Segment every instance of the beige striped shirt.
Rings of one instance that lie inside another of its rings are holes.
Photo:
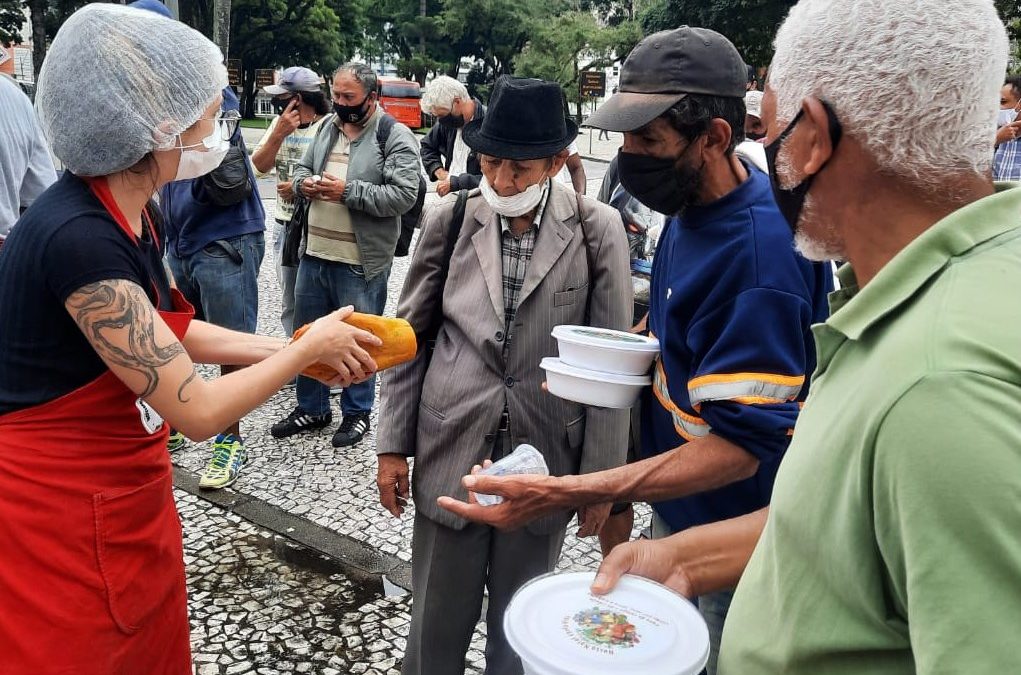
[[[314,200],[309,208],[307,253],[322,259],[356,265],[361,265],[360,255],[349,211],[346,205],[337,202]],[[324,172],[346,181],[349,158],[350,141],[344,134],[340,133],[328,159]]]

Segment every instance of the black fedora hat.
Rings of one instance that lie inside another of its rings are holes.
[[[504,159],[522,160],[539,159],[555,155],[575,141],[578,130],[576,123],[565,118],[562,88],[557,84],[537,79],[502,76],[496,82],[485,117],[481,120],[475,119],[465,125],[461,133],[465,144],[478,153]]]

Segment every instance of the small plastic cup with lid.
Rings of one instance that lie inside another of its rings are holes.
[[[481,475],[500,476],[528,474],[549,475],[549,471],[543,456],[535,447],[529,444],[520,444],[511,454],[506,456],[479,472]],[[503,496],[476,493],[476,501],[483,506],[492,506],[503,502]]]

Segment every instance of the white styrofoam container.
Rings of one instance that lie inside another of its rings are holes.
[[[589,370],[569,365],[558,358],[548,357],[541,360],[540,366],[546,371],[547,390],[553,395],[582,404],[601,407],[622,409],[631,407],[637,400],[643,388],[650,385],[652,381],[651,376],[645,375],[633,376]]]
[[[708,661],[709,637],[706,623],[692,603],[666,587],[643,578],[625,575],[608,595],[595,596],[588,590],[594,578],[592,571],[542,575],[522,586],[514,596],[504,615],[504,631],[509,643],[522,660],[526,675],[698,675]]]
[[[645,375],[661,350],[657,339],[622,331],[582,326],[560,325],[553,329],[552,336],[558,340],[559,357],[566,364],[580,368],[608,373],[628,375]]]

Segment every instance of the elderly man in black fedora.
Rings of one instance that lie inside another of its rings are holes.
[[[560,86],[538,80],[503,77],[497,82],[486,117],[464,126],[464,140],[480,157],[483,177],[479,188],[468,194],[461,219],[453,196],[428,212],[397,311],[421,334],[439,313],[440,326],[434,350],[423,349],[415,361],[388,371],[383,380],[378,442],[380,502],[398,517],[408,497],[408,457],[415,457],[412,622],[402,671],[404,675],[451,675],[463,673],[465,654],[480,613],[485,588],[489,590],[487,673],[493,675],[521,674],[522,666],[504,638],[503,615],[511,596],[525,582],[555,568],[572,511],[557,512],[512,533],[470,523],[438,507],[437,499],[444,495],[467,498],[459,480],[467,467],[509,454],[518,444],[529,443],[541,451],[552,475],[573,475],[618,466],[625,460],[628,411],[590,409],[543,393],[541,358],[558,355],[551,329],[559,324],[581,324],[618,329],[628,329],[632,304],[627,241],[618,213],[606,206],[578,195],[552,179],[563,166],[577,127],[565,117]],[[608,515],[610,505],[599,505],[579,511],[581,536],[596,535]]]

